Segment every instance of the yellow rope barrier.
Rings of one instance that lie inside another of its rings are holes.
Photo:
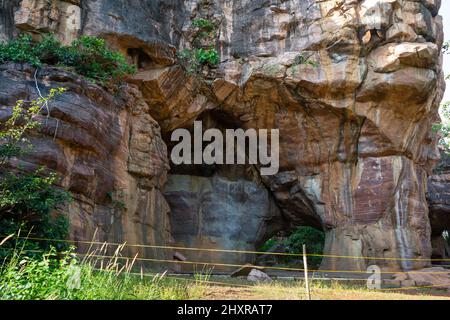
[[[117,243],[80,240],[70,240],[56,239],[32,237],[19,237],[17,238],[38,241],[44,241],[63,242],[75,244],[91,244],[104,245],[133,247],[144,248],[167,249],[175,250],[196,251],[216,252],[231,253],[253,254],[262,255],[292,256],[297,256],[295,257],[303,256],[301,254],[274,252],[249,251],[243,250],[220,249],[200,248],[189,247],[169,246],[148,245],[140,244]],[[335,255],[319,254],[306,254],[307,256],[316,257],[326,257],[333,258],[354,259],[377,260],[400,261],[428,261],[443,262],[447,261],[450,262],[450,259],[403,258],[385,257],[354,256]]]
[[[100,258],[104,259],[107,258],[113,260],[122,260],[156,262],[198,265],[222,266],[237,267],[243,267],[244,265],[229,264],[205,262],[179,261],[159,259],[154,259],[120,256],[113,256],[75,253],[79,256],[87,256],[91,258]],[[203,283],[236,287],[254,289],[254,286],[246,285],[242,285],[224,282],[196,279],[183,278],[175,276],[169,275],[127,272],[127,274],[138,276],[153,277],[160,276],[178,280],[199,282]],[[446,284],[441,284],[425,286],[416,286],[393,288],[387,288],[377,289],[377,291],[416,290],[430,288],[439,288],[450,287],[450,283]],[[317,273],[368,273],[365,271],[339,270],[309,270],[312,272]],[[255,268],[259,268],[276,270],[299,271],[303,271],[303,269],[290,268],[276,267],[254,266]],[[416,271],[407,271],[411,274],[449,274],[450,270],[448,271],[438,272]],[[44,252],[44,250],[22,250],[22,252]],[[291,288],[272,288],[281,291],[291,290]],[[382,274],[394,274],[400,272],[379,272]],[[12,248],[0,248],[0,250],[15,250]],[[104,271],[106,270],[96,269],[98,271]]]

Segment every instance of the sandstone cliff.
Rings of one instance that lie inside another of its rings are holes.
[[[63,175],[62,184],[76,196],[76,202],[68,209],[74,239],[89,239],[96,227],[100,227],[99,240],[162,245],[166,244],[223,249],[255,249],[278,230],[288,230],[299,225],[309,225],[324,229],[326,233],[325,254],[378,257],[386,260],[329,258],[322,263],[324,269],[361,270],[376,263],[387,269],[410,269],[428,266],[432,251],[429,212],[426,198],[427,178],[439,157],[431,128],[438,118],[437,111],[445,86],[441,69],[442,19],[438,14],[441,0],[345,0],[335,1],[293,0],[281,1],[217,0],[69,1],[21,1],[1,2],[0,38],[11,38],[19,32],[54,32],[66,43],[80,34],[101,36],[139,65],[139,73],[114,96],[78,77],[53,68],[39,70],[38,77],[42,87],[65,85],[71,90],[53,104],[45,124],[45,135],[35,138],[40,150],[28,162],[46,164]],[[166,145],[170,152],[169,134],[176,128],[191,128],[195,119],[202,119],[214,128],[280,129],[280,171],[276,176],[260,177],[257,168],[245,166],[172,167],[170,171]],[[178,63],[175,55],[192,41],[192,21],[196,18],[210,19],[219,26],[216,42],[221,62],[218,68],[209,72],[206,83],[188,75]],[[4,65],[1,69],[2,104],[11,105],[15,99],[35,94],[32,70],[24,66]],[[247,255],[187,252],[193,260],[239,263],[254,259]],[[150,258],[165,255],[156,249],[145,253]],[[397,260],[389,258],[411,258],[419,260]]]

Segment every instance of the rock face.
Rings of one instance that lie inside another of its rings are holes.
[[[445,85],[441,68],[442,19],[438,14],[440,0],[354,0],[330,1],[296,0],[278,1],[222,0],[124,1],[88,0],[70,4],[81,8],[68,15],[63,1],[22,1],[3,6],[1,29],[4,38],[16,34],[18,29],[31,31],[46,30],[58,32],[63,40],[71,39],[74,31],[103,37],[137,63],[139,70],[126,94],[133,102],[118,101],[78,79],[70,79],[70,85],[91,87],[98,94],[85,97],[85,87],[62,99],[74,102],[71,108],[51,114],[52,123],[61,115],[68,124],[66,131],[58,130],[55,139],[43,138],[39,144],[49,140],[50,150],[60,150],[60,154],[49,158],[66,164],[63,171],[65,185],[84,198],[87,208],[72,208],[74,234],[89,235],[96,224],[107,225],[116,210],[102,204],[105,186],[120,185],[126,195],[124,217],[114,230],[115,239],[163,244],[173,235],[174,243],[211,248],[255,249],[277,231],[308,224],[326,231],[325,253],[340,256],[390,258],[386,260],[325,258],[322,267],[328,270],[365,270],[368,265],[376,264],[385,269],[405,270],[428,267],[431,254],[431,230],[426,199],[427,177],[439,157],[431,127],[438,117],[437,111]],[[189,168],[172,167],[166,188],[162,190],[168,162],[161,136],[171,150],[170,135],[175,128],[191,128],[195,119],[209,119],[218,128],[280,129],[280,172],[274,176],[245,175],[248,168],[236,166]],[[219,68],[210,71],[207,83],[189,75],[176,63],[176,52],[192,43],[192,21],[196,18],[206,18],[218,23],[217,45],[221,62]],[[242,263],[255,257],[204,252],[196,260]],[[1,86],[12,83],[4,95],[11,101],[26,84],[5,69]],[[72,153],[72,145],[58,136],[65,132],[72,139],[80,139]],[[172,234],[167,226],[168,209],[165,198],[171,210]],[[84,149],[101,149],[83,157]],[[73,121],[93,124],[89,130]]]
[[[171,236],[168,205],[160,191],[167,177],[168,163],[166,146],[162,140],[159,127],[149,114],[149,107],[142,98],[140,92],[133,87],[124,88],[114,97],[100,87],[69,73],[53,68],[44,68],[35,74],[34,68],[15,64],[8,64],[0,66],[0,78],[1,106],[0,119],[5,120],[9,115],[7,106],[13,106],[18,99],[27,100],[38,96],[34,78],[39,79],[37,83],[43,95],[51,88],[64,87],[68,91],[50,103],[41,120],[42,125],[38,135],[31,138],[34,147],[24,160],[17,164],[27,170],[34,170],[43,165],[59,173],[62,178],[59,185],[72,192],[74,199],[67,211],[71,226],[71,237],[81,248],[87,247],[77,241],[106,241],[116,243],[124,242],[150,244],[158,243],[168,245],[171,241]],[[146,254],[164,258],[164,252],[149,249]],[[123,253],[134,254],[136,250],[128,248]]]
[[[433,258],[438,259],[446,259],[450,258],[450,248],[447,241],[442,236],[444,231],[450,231],[450,156],[442,152],[442,158],[441,162],[434,172],[434,174],[429,177],[428,184],[428,194],[427,194],[430,212],[430,219],[432,231]]]
[[[172,234],[178,246],[185,246],[195,248],[216,248],[228,250],[241,250],[253,251],[264,243],[268,234],[272,234],[283,227],[283,218],[274,200],[264,186],[255,182],[239,178],[231,180],[216,174],[210,177],[204,177],[185,175],[170,175],[169,180],[164,190],[164,195],[171,207],[172,225]],[[189,261],[217,261],[230,264],[243,264],[254,259],[253,255],[248,254],[199,252],[186,252]],[[231,269],[217,266],[214,271]],[[191,266],[183,266],[187,269]]]

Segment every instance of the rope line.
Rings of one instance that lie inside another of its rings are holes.
[[[81,240],[74,240],[56,239],[33,237],[18,237],[16,238],[38,241],[47,241],[62,242],[76,244],[90,244],[118,246],[146,248],[163,249],[193,251],[219,252],[265,255],[288,256],[300,257],[304,255],[302,254],[275,252],[250,251],[244,250],[218,249],[201,248],[189,247],[167,246],[136,244],[105,242]],[[306,254],[306,256],[315,257],[326,257],[333,258],[354,259],[377,260],[402,261],[421,261],[450,262],[450,259],[442,259],[410,258],[380,257],[358,256],[330,255],[331,254]]]
[[[245,265],[231,264],[208,262],[181,261],[171,260],[158,259],[142,258],[134,258],[123,256],[114,256],[100,255],[86,254],[76,253],[77,255],[84,256],[89,256],[95,258],[122,259],[120,260],[132,260],[148,262],[158,262],[178,264],[201,265],[216,266],[235,267],[237,268],[247,266]],[[309,269],[310,272],[315,273],[352,273],[367,274],[371,274],[370,272],[359,270],[319,270]],[[304,271],[304,268],[275,267],[266,266],[251,265],[255,269],[266,269],[286,271]],[[429,271],[409,271],[406,273],[417,274],[450,274],[450,270],[446,271]],[[379,274],[393,274],[402,273],[401,271],[380,271]]]
[[[159,262],[180,263],[201,265],[224,266],[232,266],[237,267],[243,265],[239,265],[216,263],[197,262],[185,261],[180,261],[157,259],[135,258],[120,256],[113,256],[99,255],[75,253],[75,255],[82,256],[87,256],[93,258],[107,258],[113,260],[136,260],[152,262]],[[156,274],[128,272],[125,273],[129,275],[151,277],[161,276],[161,278],[168,278],[176,280],[189,281],[200,283],[235,287],[253,289],[257,288],[255,285],[243,285],[225,282],[196,279],[184,278],[176,276],[156,273]],[[432,288],[439,288],[450,287],[450,283],[445,284],[441,284],[422,286],[416,286],[393,288],[385,288],[377,289],[374,291],[387,291],[410,290],[414,290]],[[364,271],[338,270],[310,270],[314,273],[318,272],[321,273],[368,273]],[[408,273],[421,274],[449,274],[450,270],[446,272],[443,272],[409,271]],[[284,291],[292,290],[294,288],[271,288],[271,290]],[[21,252],[46,252],[43,250],[21,250]],[[280,269],[277,267],[270,267],[254,266],[255,268],[272,269]],[[305,269],[282,268],[282,269],[297,270],[303,271]],[[399,272],[379,272],[383,274],[390,274],[397,273]],[[12,248],[0,248],[0,250],[15,250]],[[107,272],[107,270],[97,269],[93,269],[97,271]]]

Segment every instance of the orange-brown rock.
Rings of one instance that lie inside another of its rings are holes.
[[[139,66],[139,70],[125,94],[133,100],[118,100],[75,77],[65,82],[80,89],[64,98],[73,108],[52,111],[48,137],[38,143],[50,140],[49,154],[44,163],[59,165],[66,185],[82,197],[83,209],[74,209],[73,230],[88,238],[97,220],[105,228],[115,215],[111,206],[102,205],[105,186],[120,185],[125,191],[125,216],[112,233],[121,240],[165,243],[171,233],[176,244],[221,249],[253,250],[279,230],[289,230],[300,225],[310,225],[326,231],[325,253],[337,256],[352,256],[356,259],[325,258],[322,267],[328,270],[365,270],[369,264],[378,264],[385,270],[410,270],[429,266],[432,252],[429,212],[426,196],[427,178],[439,157],[431,128],[438,118],[437,111],[445,85],[441,68],[442,18],[438,15],[440,0],[354,0],[332,1],[292,0],[277,2],[241,0],[233,1],[88,1],[82,1],[80,33],[104,37]],[[206,127],[280,129],[280,171],[276,176],[260,177],[257,168],[229,166],[173,166],[169,173],[167,155],[154,118],[162,128],[161,136],[171,150],[170,135],[175,128],[190,128],[195,119],[204,119]],[[192,40],[192,19],[202,17],[218,22],[217,46],[221,63],[203,82],[188,74],[176,64],[175,53],[187,47]],[[62,30],[51,23],[51,10],[36,16],[33,8],[24,9],[25,2],[5,9],[16,14],[0,23],[3,38],[14,35],[16,27],[32,31],[46,25],[49,30]],[[252,262],[254,255],[236,255],[208,251],[203,253],[183,252],[189,260],[235,263]],[[2,87],[11,82],[5,95],[10,101],[31,88],[19,75],[30,77],[30,71],[16,75],[9,68],[3,72]],[[53,143],[56,119],[62,122]],[[169,206],[172,231],[167,227]],[[169,183],[163,188],[167,171]],[[65,25],[59,17],[57,26]],[[97,94],[85,96],[91,90]]]
[[[60,174],[61,178],[58,184],[72,193],[74,200],[66,210],[71,226],[71,238],[83,248],[87,246],[82,241],[106,241],[114,243],[134,243],[167,245],[171,243],[171,233],[169,217],[170,209],[161,192],[166,180],[168,167],[168,160],[166,147],[161,137],[159,125],[149,114],[149,107],[138,90],[131,86],[124,88],[114,96],[108,93],[104,89],[68,72],[48,67],[39,70],[36,74],[37,84],[44,96],[49,88],[64,87],[67,91],[50,103],[41,118],[40,135],[31,137],[33,147],[25,159],[20,161],[17,166],[29,170],[34,170],[42,164]],[[1,100],[0,119],[6,119],[8,115],[7,108],[13,105],[17,99],[27,100],[36,98],[38,94],[34,79],[35,69],[25,65],[7,64],[0,66],[0,84]],[[169,253],[149,249],[145,253],[162,259]],[[124,255],[134,256],[137,248],[126,248]]]

